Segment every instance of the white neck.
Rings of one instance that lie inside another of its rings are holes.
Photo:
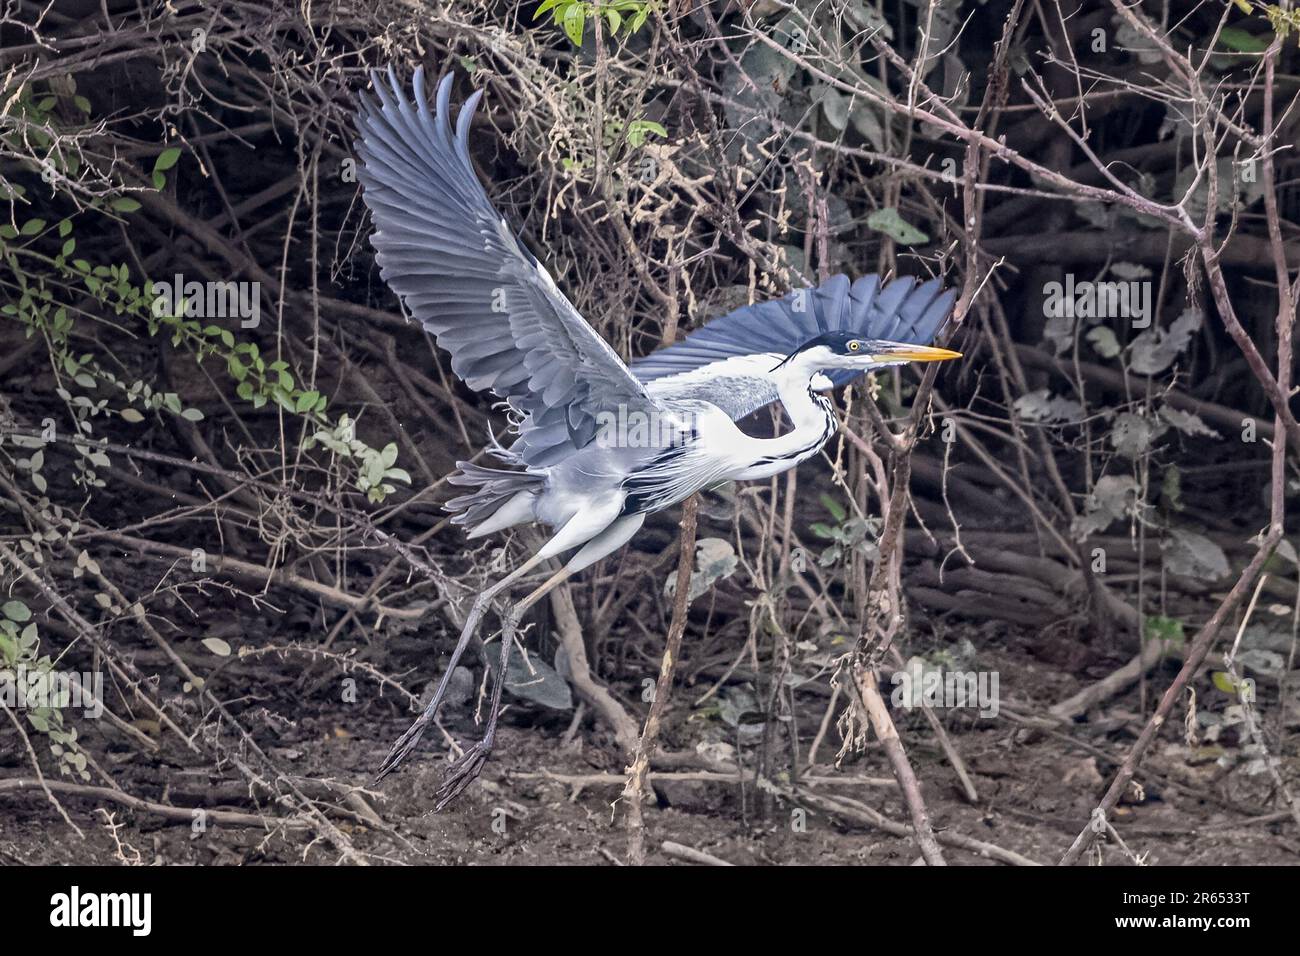
[[[776,383],[781,402],[794,427],[791,431],[775,438],[763,439],[745,436],[745,452],[749,457],[750,465],[734,477],[737,481],[764,478],[789,470],[816,454],[835,431],[836,423],[829,400],[814,393],[814,386],[821,388],[819,364],[813,356],[803,353],[773,371],[772,376]]]

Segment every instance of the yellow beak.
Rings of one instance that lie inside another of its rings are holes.
[[[942,348],[926,346],[907,345],[891,350],[885,355],[880,357],[893,361],[903,360],[920,362],[945,361],[962,357],[961,353]]]

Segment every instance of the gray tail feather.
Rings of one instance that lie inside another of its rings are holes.
[[[446,510],[456,513],[452,523],[474,526],[488,519],[507,501],[520,491],[540,491],[546,477],[546,470],[526,467],[522,470],[509,470],[485,467],[471,462],[462,461],[457,463],[458,470],[447,478],[449,484],[477,489],[449,500],[444,506]],[[488,447],[488,452],[507,465],[523,465],[523,461],[493,440]]]

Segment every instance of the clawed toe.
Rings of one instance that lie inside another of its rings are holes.
[[[395,742],[381,764],[376,776],[376,781],[381,780],[399,766],[411,752],[422,737],[426,722],[422,718],[416,720]]]
[[[491,744],[485,741],[479,741],[449,766],[447,775],[437,792],[439,799],[435,809],[439,812],[463,792],[479,775],[491,752]]]

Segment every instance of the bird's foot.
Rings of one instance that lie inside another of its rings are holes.
[[[476,743],[449,766],[446,778],[437,790],[438,801],[434,811],[441,811],[465,790],[480,774],[491,752],[493,741],[491,731],[482,740]]]
[[[381,780],[400,765],[415,747],[421,738],[428,721],[427,715],[422,714],[398,739],[393,745],[381,765],[376,776],[376,782]]]
[[[519,612],[514,606],[502,614],[501,654],[492,689],[489,718],[484,737],[449,766],[447,775],[437,792],[439,799],[434,810],[441,811],[460,794],[478,777],[491,752],[498,718],[501,710],[501,697],[508,665],[510,652],[519,621]]]

